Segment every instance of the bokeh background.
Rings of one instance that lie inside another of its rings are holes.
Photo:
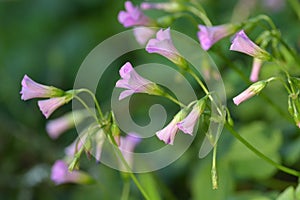
[[[25,102],[20,99],[21,81],[25,73],[38,82],[59,87],[66,90],[71,89],[78,69],[89,52],[102,41],[111,36],[126,29],[117,21],[117,13],[123,9],[123,0],[75,0],[71,1],[53,0],[0,0],[0,144],[0,199],[119,199],[122,189],[122,179],[118,172],[87,158],[82,159],[83,166],[99,183],[83,186],[71,184],[56,186],[49,179],[51,165],[64,154],[64,149],[78,134],[73,130],[69,131],[57,140],[51,140],[45,130],[46,120],[39,110],[35,100]],[[177,161],[168,167],[153,173],[140,176],[141,180],[156,198],[173,199],[273,199],[288,186],[297,186],[297,178],[279,172],[255,156],[224,130],[220,139],[218,163],[220,186],[218,191],[211,190],[210,170],[211,156],[201,160],[197,157],[200,143],[197,139],[189,150]],[[282,116],[260,96],[237,108],[231,103],[231,98],[247,87],[247,83],[216,54],[212,53],[223,77],[226,87],[229,107],[240,133],[252,143],[273,159],[300,170],[300,130]],[[287,42],[299,52],[300,48],[300,28],[299,20],[289,1],[270,1],[224,0],[216,1],[202,0],[203,6],[215,25],[243,19],[263,13],[269,15],[275,22]],[[225,52],[223,56],[248,78],[251,68],[251,58],[243,55],[227,51],[230,45],[228,37],[215,46],[213,50]],[[274,85],[263,93],[274,101],[275,105],[287,113],[287,98],[281,87]],[[118,70],[121,65],[115,67],[107,72],[106,84],[100,100],[105,105],[111,90],[118,77]],[[196,39],[196,28],[186,20],[177,20],[172,28],[185,32]],[[274,66],[269,62],[263,69],[262,78],[274,73]],[[70,105],[55,112],[52,118],[57,117],[71,109]],[[140,194],[133,185],[130,199],[141,199]],[[143,57],[133,54],[128,57],[138,63],[143,63]],[[175,105],[167,105],[172,114],[177,111]],[[137,111],[137,122],[145,111]],[[132,1],[137,4],[142,1]],[[125,58],[118,63],[124,63]],[[145,100],[148,96],[142,96]]]

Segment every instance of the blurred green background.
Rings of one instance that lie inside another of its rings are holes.
[[[20,99],[21,81],[25,73],[38,82],[59,87],[66,90],[72,88],[77,71],[84,59],[92,49],[105,39],[125,29],[117,20],[118,11],[123,10],[123,1],[113,0],[0,0],[0,147],[0,199],[119,199],[122,188],[121,177],[116,171],[83,158],[84,168],[97,179],[99,183],[87,186],[68,185],[56,186],[49,179],[50,169],[55,160],[63,157],[63,150],[76,136],[75,131],[69,131],[56,141],[50,139],[45,130],[45,120],[38,108],[35,100],[25,102]],[[210,156],[202,160],[198,159],[199,143],[195,143],[181,158],[170,166],[151,175],[144,175],[140,177],[143,184],[166,199],[174,197],[178,199],[274,199],[276,195],[290,185],[296,186],[297,182],[296,178],[277,171],[272,167],[256,157],[224,130],[220,140],[218,163],[220,187],[216,192],[211,189],[210,172]],[[238,107],[233,106],[231,98],[248,86],[233,70],[227,67],[224,61],[216,57],[216,62],[219,67],[225,82],[228,98],[228,104],[241,134],[273,159],[300,170],[300,131],[292,124],[285,120],[260,97]],[[287,2],[275,9],[265,5],[264,1],[253,1],[250,17],[263,12],[271,16],[289,44],[299,51],[300,47],[300,31],[299,20]],[[203,5],[214,24],[226,23],[239,17],[232,17],[237,5],[250,8],[249,1],[226,0],[214,1],[205,0]],[[223,50],[226,57],[230,60],[248,77],[252,60],[248,57],[240,54],[233,54],[226,50],[229,46],[229,39],[225,39],[213,48]],[[278,94],[283,91],[281,87],[272,86],[264,93],[271,96],[279,107],[286,110],[286,96]],[[196,32],[189,32],[183,26],[188,25],[185,20],[175,22],[174,28],[196,36]],[[108,76],[111,84],[107,87],[112,88],[118,77],[117,69],[113,69]],[[262,77],[267,77],[274,72],[272,64],[268,64],[262,71]],[[54,113],[54,118],[68,111],[71,106],[66,106]],[[131,200],[142,198],[137,190],[133,188]],[[143,60],[142,58],[131,55],[133,59]],[[107,98],[102,96],[104,103]],[[170,110],[177,108],[171,106]]]

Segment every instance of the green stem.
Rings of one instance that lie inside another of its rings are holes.
[[[124,182],[123,189],[122,193],[121,200],[128,200],[129,199],[130,189],[130,181],[129,180],[125,180]]]
[[[216,163],[217,149],[217,145],[216,143],[213,149],[213,153],[212,168],[211,172],[212,178],[212,183],[213,189],[218,189],[218,181],[217,172]]]
[[[226,127],[233,136],[241,142],[250,150],[262,159],[264,160],[279,170],[280,170],[288,174],[298,177],[300,177],[300,172],[289,168],[279,164],[274,161],[265,155],[253,146],[237,133],[230,125],[226,124],[225,125]]]
[[[96,113],[93,113],[89,107],[87,105],[79,96],[75,95],[74,94],[74,98],[78,100],[87,110],[91,115],[92,116],[93,116],[96,121],[99,122],[99,120],[95,114]]]
[[[300,21],[300,4],[298,0],[289,0],[289,2],[291,6],[291,7],[295,12],[299,19]]]
[[[169,94],[168,93],[164,93],[163,96],[167,98],[173,102],[177,104],[181,107],[186,107],[186,105],[185,105]]]
[[[124,165],[126,169],[129,172],[127,172],[131,178],[142,194],[146,200],[150,200],[149,196],[148,195],[145,190],[139,182],[135,175],[133,173],[130,166],[129,165],[125,159],[122,153],[118,147],[118,146],[114,138],[111,134],[108,134],[108,135],[113,143],[115,152],[117,153],[117,157],[121,159],[121,161]]]
[[[96,97],[95,94],[90,91],[90,90],[83,88],[84,89],[79,89],[78,92],[85,92],[89,94],[93,99],[94,103],[95,103],[96,107],[101,119],[104,119],[104,116],[101,109]]]
[[[189,11],[198,17],[203,21],[205,25],[210,26],[212,26],[212,23],[211,22],[204,12],[202,12],[196,8],[192,6],[186,6],[187,10]]]

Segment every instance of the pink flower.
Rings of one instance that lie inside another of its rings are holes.
[[[121,137],[120,140],[120,144],[119,148],[121,151],[124,158],[128,164],[128,165],[132,167],[133,161],[133,155],[135,147],[141,142],[141,138],[140,138],[133,134],[129,134],[125,137]],[[124,166],[121,168],[126,169],[125,166],[121,165]]]
[[[198,26],[200,30],[198,33],[198,37],[202,48],[205,50],[207,50],[211,48],[215,43],[223,38],[228,36],[232,34],[236,31],[237,27],[231,24],[224,24],[226,25],[212,26],[208,26],[200,25]]]
[[[184,67],[186,67],[186,63],[184,59],[180,56],[180,54],[176,48],[175,47],[171,38],[170,29],[171,28],[167,28],[167,29],[163,31],[162,29],[156,33],[156,38],[154,39],[150,39],[147,45],[146,46],[146,51],[149,53],[156,53],[161,55],[165,57],[173,62],[178,65]]]
[[[75,125],[75,121],[74,121],[76,118],[76,123],[79,123],[87,116],[85,112],[81,111],[73,111],[73,112],[63,115],[63,116],[53,120],[48,121],[48,122],[46,125],[46,129],[48,133],[49,136],[53,139],[55,139],[59,137],[62,133],[71,128]]]
[[[258,59],[265,60],[269,60],[271,59],[270,54],[261,48],[249,39],[248,37],[242,29],[241,31],[236,34],[232,42],[232,45],[230,46],[230,50],[241,52],[249,55]]]
[[[118,20],[124,27],[139,26],[150,26],[152,23],[152,21],[146,16],[144,14],[138,7],[133,6],[132,2],[128,1],[125,2],[125,7],[126,11],[120,11],[118,15]]]
[[[24,76],[21,83],[22,85],[22,89],[20,93],[21,94],[22,94],[21,98],[22,100],[26,100],[34,98],[45,98],[57,96],[62,96],[64,93],[65,92],[57,88],[50,86],[48,86],[37,83],[30,78],[26,75],[24,75]]]
[[[254,82],[258,81],[259,74],[261,67],[263,63],[262,60],[254,58],[253,61],[252,69],[250,77],[250,81]]]
[[[57,185],[63,184],[66,183],[76,183],[85,184],[90,183],[92,179],[91,178],[89,175],[81,171],[77,170],[69,171],[67,164],[65,162],[61,160],[57,160],[52,167],[51,174],[51,180]]]
[[[153,29],[146,27],[137,27],[133,29],[134,35],[137,41],[140,45],[144,45],[155,35],[155,31]]]
[[[122,79],[118,81],[117,80],[116,87],[120,88],[124,88],[127,89],[120,94],[119,99],[120,100],[121,100],[135,93],[146,93],[154,95],[157,95],[161,93],[161,91],[158,86],[154,83],[140,76],[134,69],[131,64],[131,63],[128,62],[124,65],[123,65],[119,72]]]
[[[247,100],[255,95],[259,94],[261,90],[265,88],[265,87],[269,81],[268,80],[266,81],[259,81],[253,84],[248,88],[240,94],[237,96],[233,98],[233,102],[237,105],[238,105],[243,102]]]
[[[192,110],[188,115],[187,117],[186,117],[181,121],[177,123],[178,128],[185,133],[188,134],[192,135],[194,128],[200,116],[203,112],[205,108],[205,101],[203,100],[199,100],[194,106]]]
[[[44,116],[47,118],[58,108],[67,103],[72,99],[72,96],[68,95],[64,95],[66,96],[51,98],[46,100],[42,100],[38,101],[38,105]]]
[[[156,132],[157,137],[161,140],[165,142],[166,144],[170,144],[173,145],[175,137],[178,131],[178,128],[177,123],[180,122],[185,115],[185,112],[182,110],[181,110],[166,127],[161,130]]]

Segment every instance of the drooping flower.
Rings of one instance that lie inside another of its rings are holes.
[[[261,67],[263,63],[263,61],[259,59],[254,58],[253,61],[252,69],[250,77],[250,81],[254,82],[258,81],[259,74]]]
[[[148,10],[152,9],[163,10],[167,12],[175,12],[182,11],[184,8],[180,3],[176,2],[168,2],[158,3],[142,2],[140,6],[142,10]]]
[[[129,134],[125,136],[127,137],[120,137],[120,144],[119,149],[120,149],[125,160],[128,164],[131,168],[133,164],[133,153],[136,146],[141,142],[141,138],[138,137],[134,134]],[[123,170],[127,171],[124,165],[121,165]]]
[[[122,79],[117,81],[116,86],[116,87],[120,88],[124,88],[127,89],[120,94],[119,99],[120,100],[121,100],[135,93],[145,93],[153,95],[157,95],[161,94],[161,89],[154,83],[142,77],[135,71],[130,62],[128,62],[122,66],[119,72]]]
[[[203,112],[205,108],[205,101],[202,99],[201,99],[194,105],[192,111],[181,121],[177,123],[178,128],[185,133],[188,134],[192,135],[194,128],[200,116]]]
[[[186,62],[182,57],[178,51],[175,47],[171,38],[170,29],[170,28],[165,29],[167,30],[162,30],[162,29],[156,33],[156,38],[150,39],[146,46],[146,51],[149,53],[156,53],[161,55],[172,61],[174,63],[181,67],[186,68],[187,63]]]
[[[38,101],[38,105],[43,114],[46,118],[50,118],[48,117],[58,108],[67,103],[72,99],[72,95],[67,95],[60,97],[56,97],[45,100],[42,100]]]
[[[144,45],[155,35],[155,31],[153,29],[146,27],[135,27],[133,30],[134,35],[137,41],[140,45]]]
[[[63,184],[66,183],[73,183],[86,184],[91,183],[92,179],[87,173],[77,170],[69,171],[67,164],[63,161],[61,160],[57,160],[52,167],[51,174],[51,180],[57,185]]]
[[[125,7],[126,11],[120,11],[118,15],[118,20],[124,27],[141,26],[150,26],[153,24],[152,20],[145,15],[144,14],[140,9],[139,7],[133,5],[131,1],[126,1],[125,3]]]
[[[204,50],[207,50],[211,48],[215,43],[223,38],[228,36],[231,35],[236,32],[237,28],[238,27],[232,24],[224,24],[226,25],[212,26],[208,26],[200,25],[198,26],[200,31],[198,32],[198,36],[201,46]]]
[[[46,129],[49,136],[53,139],[57,139],[62,133],[71,128],[75,125],[75,120],[76,118],[76,123],[80,123],[87,115],[86,116],[86,112],[82,111],[74,111],[69,113],[68,113],[56,119],[48,121],[48,122],[46,125]]]
[[[266,81],[259,81],[253,84],[244,91],[237,96],[233,98],[233,102],[237,105],[239,105],[239,104],[260,93],[262,89],[264,89],[269,81],[268,80]]]
[[[186,114],[184,110],[181,110],[180,112],[176,114],[172,121],[164,128],[161,130],[156,132],[157,137],[161,140],[165,142],[166,144],[170,144],[173,145],[175,137],[178,131],[178,122],[179,122],[184,118]]]
[[[22,87],[20,94],[22,94],[21,98],[22,100],[26,100],[34,98],[45,98],[62,96],[64,93],[65,92],[57,88],[50,86],[43,85],[36,82],[26,75],[24,75],[24,76],[21,83]]]
[[[236,34],[234,38],[230,47],[230,50],[241,52],[249,55],[255,58],[262,60],[270,60],[271,58],[270,54],[261,48],[249,39],[247,35],[245,34],[244,30],[242,30]]]

